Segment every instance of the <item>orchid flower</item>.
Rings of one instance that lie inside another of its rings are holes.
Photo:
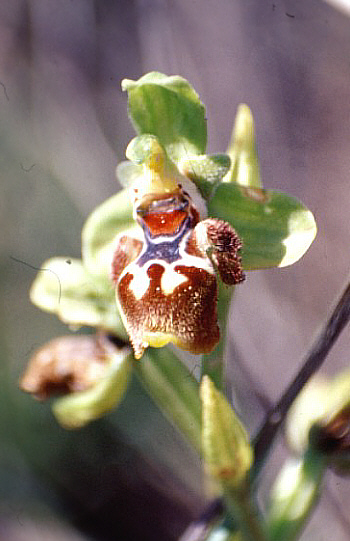
[[[197,380],[173,351],[162,347],[170,342],[186,350],[201,355],[203,371],[213,377],[210,362],[220,374],[215,383],[221,384],[227,318],[232,286],[243,282],[246,271],[295,263],[307,250],[316,235],[316,225],[312,213],[296,199],[281,192],[262,188],[256,150],[252,112],[246,105],[239,106],[232,137],[226,154],[206,155],[207,138],[205,109],[197,94],[184,78],[151,72],[137,81],[124,80],[121,87],[127,91],[129,114],[138,135],[129,145],[126,152],[128,160],[117,165],[117,178],[124,188],[97,207],[87,219],[82,232],[82,260],[58,257],[45,261],[31,289],[31,299],[39,308],[55,314],[63,321],[76,329],[85,326],[98,329],[98,339],[90,335],[90,353],[102,347],[104,364],[83,386],[66,385],[68,380],[76,381],[77,349],[49,345],[29,363],[30,386],[25,374],[22,384],[23,389],[42,397],[42,389],[64,389],[71,394],[58,399],[53,409],[64,426],[78,426],[103,414],[123,398],[132,366],[155,399],[199,451],[201,447],[201,407]],[[73,351],[70,373],[66,356]],[[78,350],[82,342],[78,334],[75,343]],[[106,345],[106,340],[113,343],[113,349]],[[64,372],[65,381],[58,380]]]

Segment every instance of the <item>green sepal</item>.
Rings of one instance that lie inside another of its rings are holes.
[[[169,76],[156,72],[152,72],[145,75],[135,82],[125,78],[122,82],[122,89],[128,92],[128,107],[129,115],[138,134],[151,134],[157,137],[171,159],[176,163],[189,154],[204,154],[206,149],[207,135],[205,108],[195,91],[185,79],[179,76]]]
[[[209,215],[229,222],[236,230],[243,242],[242,257],[243,267],[247,270],[262,268],[287,266],[297,261],[308,249],[315,237],[317,230],[313,215],[302,203],[295,198],[274,190],[239,186],[235,183],[221,183],[208,203],[208,211]]]
[[[110,283],[110,279],[111,267],[116,239],[119,233],[133,229],[138,229],[132,215],[132,206],[130,198],[129,190],[125,189],[119,192],[105,201],[92,212],[85,223],[82,232],[82,254],[84,265],[91,274],[105,284],[106,288]]]
[[[253,462],[253,452],[248,439],[248,435],[233,409],[225,397],[215,386],[208,376],[204,376],[201,383],[200,390],[202,405],[202,438],[203,456],[206,467],[213,477],[223,485],[238,489],[245,484],[246,478]]]
[[[180,169],[183,174],[195,183],[205,201],[206,200],[210,199],[216,186],[227,174],[230,168],[231,162],[230,157],[226,154],[218,154],[214,155],[190,156],[182,161],[180,165]]]
[[[114,348],[115,351],[106,352],[107,361],[107,366],[105,374],[94,386],[87,390],[79,392],[72,393],[56,400],[52,406],[53,412],[59,423],[66,429],[78,429],[90,422],[103,416],[113,408],[117,407],[123,398],[126,391],[128,382],[132,369],[132,354],[130,348],[126,348],[120,349]]]
[[[44,263],[32,285],[30,292],[31,301],[42,310],[56,314],[64,323],[80,326],[84,325],[102,328],[111,332],[122,338],[127,338],[126,334],[115,303],[114,291],[111,286],[105,287],[94,279],[86,270],[80,260],[68,258],[52,258]]]

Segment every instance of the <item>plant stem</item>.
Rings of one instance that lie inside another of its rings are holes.
[[[198,388],[198,383],[188,369],[169,348],[162,348],[156,349],[148,348],[141,361],[134,362],[134,371],[153,399],[163,412],[188,440],[197,452],[201,454],[201,406]]]
[[[268,538],[264,530],[263,526],[252,498],[249,486],[245,484],[242,489],[226,489],[224,493],[224,500],[228,511],[237,524],[237,529],[242,533],[242,538],[246,541],[267,541]]]
[[[310,350],[301,369],[275,406],[268,414],[254,441],[255,463],[255,467],[254,476],[258,473],[273,443],[279,428],[283,422],[292,403],[305,384],[320,367],[340,334],[350,319],[350,282],[349,282],[326,323],[322,328]]]

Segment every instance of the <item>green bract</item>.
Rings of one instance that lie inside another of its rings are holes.
[[[158,349],[148,348],[141,360],[136,362],[134,368],[137,375],[146,389],[151,395],[153,399],[161,408],[163,412],[181,431],[199,454],[201,450],[201,407],[199,395],[199,387],[198,383],[192,374],[170,348],[164,348]]]
[[[237,487],[241,485],[245,479],[253,461],[253,452],[248,440],[248,436],[243,426],[239,420],[236,414],[224,396],[215,386],[208,376],[204,376],[202,380],[200,389],[202,404],[202,423],[203,439],[202,443],[204,460],[207,467],[210,472],[220,483],[231,485]]]

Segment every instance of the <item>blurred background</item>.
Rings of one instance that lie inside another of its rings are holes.
[[[42,262],[53,255],[80,257],[80,229],[90,211],[118,189],[114,171],[134,133],[127,116],[126,97],[119,86],[122,78],[136,79],[150,70],[182,75],[193,85],[207,108],[210,153],[226,150],[237,105],[245,101],[254,112],[263,186],[280,189],[300,198],[314,213],[318,224],[318,237],[304,258],[292,267],[250,273],[244,285],[238,287],[231,313],[231,338],[227,359],[230,379],[241,417],[253,434],[269,406],[274,403],[302,363],[304,355],[349,276],[350,71],[350,11],[348,2],[311,0],[35,0],[2,0],[0,6],[0,166],[0,322],[1,389],[0,400],[0,538],[7,541],[74,540],[175,540],[207,504],[199,460],[158,411],[135,380],[119,410],[79,432],[66,432],[56,424],[48,405],[41,405],[18,390],[17,381],[34,350],[51,338],[68,332],[57,319],[38,310],[29,301],[28,290]],[[329,473],[320,505],[303,534],[302,541],[329,538],[344,541],[350,538],[350,483]],[[349,365],[350,335],[346,329],[321,370],[330,375]],[[265,497],[286,453],[282,436],[264,473],[261,497]]]

